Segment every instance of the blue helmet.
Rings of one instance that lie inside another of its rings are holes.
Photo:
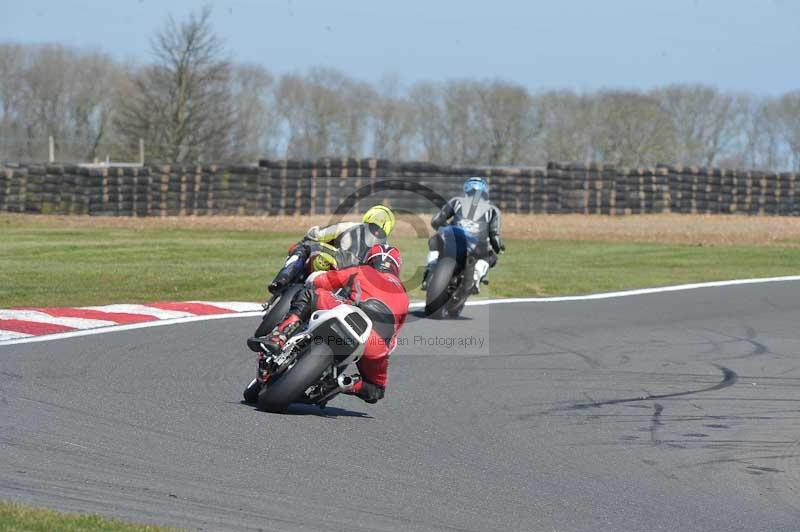
[[[477,192],[478,193],[488,196],[488,185],[484,179],[480,177],[469,177],[465,182],[463,188],[465,194],[469,195]]]

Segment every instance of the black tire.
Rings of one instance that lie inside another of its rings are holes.
[[[258,396],[258,409],[277,413],[285,411],[288,406],[301,398],[306,389],[320,379],[324,371],[333,364],[333,352],[326,343],[312,345],[306,353],[288,370],[279,376],[275,382],[268,382],[266,387],[261,390]]]
[[[246,388],[243,393],[243,398],[245,402],[250,404],[254,404],[258,401],[258,397],[261,387],[261,383],[257,380],[254,379]]]
[[[253,335],[256,337],[263,337],[270,333],[284,318],[289,311],[293,297],[298,292],[303,288],[304,284],[294,284],[287,287],[278,299],[276,299],[270,309],[264,316],[261,323]]]
[[[440,320],[443,316],[446,304],[450,297],[448,290],[449,283],[452,278],[457,266],[456,260],[451,257],[443,257],[438,260],[436,265],[431,272],[426,295],[425,315]]]
[[[469,284],[473,278],[474,274],[474,267],[475,261],[474,257],[469,257],[462,275],[462,282],[456,291],[451,296],[445,304],[445,309],[446,313],[449,317],[456,318],[460,315],[471,292],[471,284]]]
[[[457,303],[450,301],[446,304],[446,309],[448,316],[455,318],[459,317],[465,305],[466,297],[464,299]]]

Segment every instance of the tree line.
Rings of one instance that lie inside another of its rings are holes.
[[[371,84],[332,68],[318,68],[276,76],[263,66],[233,62],[210,24],[210,9],[206,8],[181,20],[170,18],[151,40],[151,60],[145,64],[119,62],[102,52],[77,49],[57,44],[0,44],[0,160],[43,160],[47,154],[47,137],[54,137],[58,160],[137,160],[140,139],[144,140],[148,159],[175,162],[223,160],[254,161],[261,157],[285,158],[354,157],[372,156],[397,160],[424,160],[444,163],[498,165],[540,165],[548,161],[599,161],[628,166],[646,166],[661,163],[800,171],[800,89],[775,97],[727,92],[705,85],[677,84],[646,91],[610,89],[582,92],[566,90],[532,90],[512,81],[463,79],[440,82],[424,81],[407,86],[392,75]]]

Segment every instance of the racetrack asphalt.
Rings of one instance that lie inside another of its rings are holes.
[[[254,357],[243,346],[259,318],[239,318],[126,331],[47,342],[0,347],[0,497],[33,505],[206,530],[326,530],[797,531],[800,527],[800,285],[798,281],[698,289],[604,300],[492,305],[465,308],[465,319],[438,322],[411,318],[391,362],[387,399],[372,406],[351,397],[338,397],[325,411],[299,406],[286,415],[267,414],[240,403],[241,391],[254,373]]]

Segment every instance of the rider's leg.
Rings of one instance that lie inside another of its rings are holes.
[[[295,294],[289,311],[285,318],[272,330],[267,341],[261,343],[269,352],[274,353],[280,352],[286,344],[287,339],[297,332],[301,327],[303,322],[307,320],[316,307],[317,297],[316,291],[310,287],[306,287]]]
[[[426,269],[423,275],[422,286],[423,290],[427,289],[428,280],[430,273],[438,260],[439,254],[439,240],[438,235],[433,235],[428,242],[429,250],[427,258],[427,262]]]
[[[335,298],[330,291],[311,287],[306,287],[298,292],[293,298],[289,312],[283,321],[276,326],[270,334],[268,340],[262,344],[272,353],[280,352],[285,345],[287,340],[300,329],[303,323],[307,322],[311,315],[316,310],[329,309],[343,303],[340,299]]]
[[[356,364],[362,379],[353,389],[350,393],[356,395],[368,403],[374,403],[383,398],[388,376],[388,349],[384,340],[373,330],[369,337],[361,358]]]
[[[474,279],[473,290],[476,294],[480,292],[480,285],[482,282],[488,284],[485,278],[489,270],[497,263],[497,257],[495,252],[490,248],[487,254],[477,260],[474,266]]]
[[[268,289],[273,294],[280,292],[301,273],[310,254],[310,250],[309,246],[302,242],[300,242],[291,246],[283,268],[278,273],[272,282],[269,284]]]

